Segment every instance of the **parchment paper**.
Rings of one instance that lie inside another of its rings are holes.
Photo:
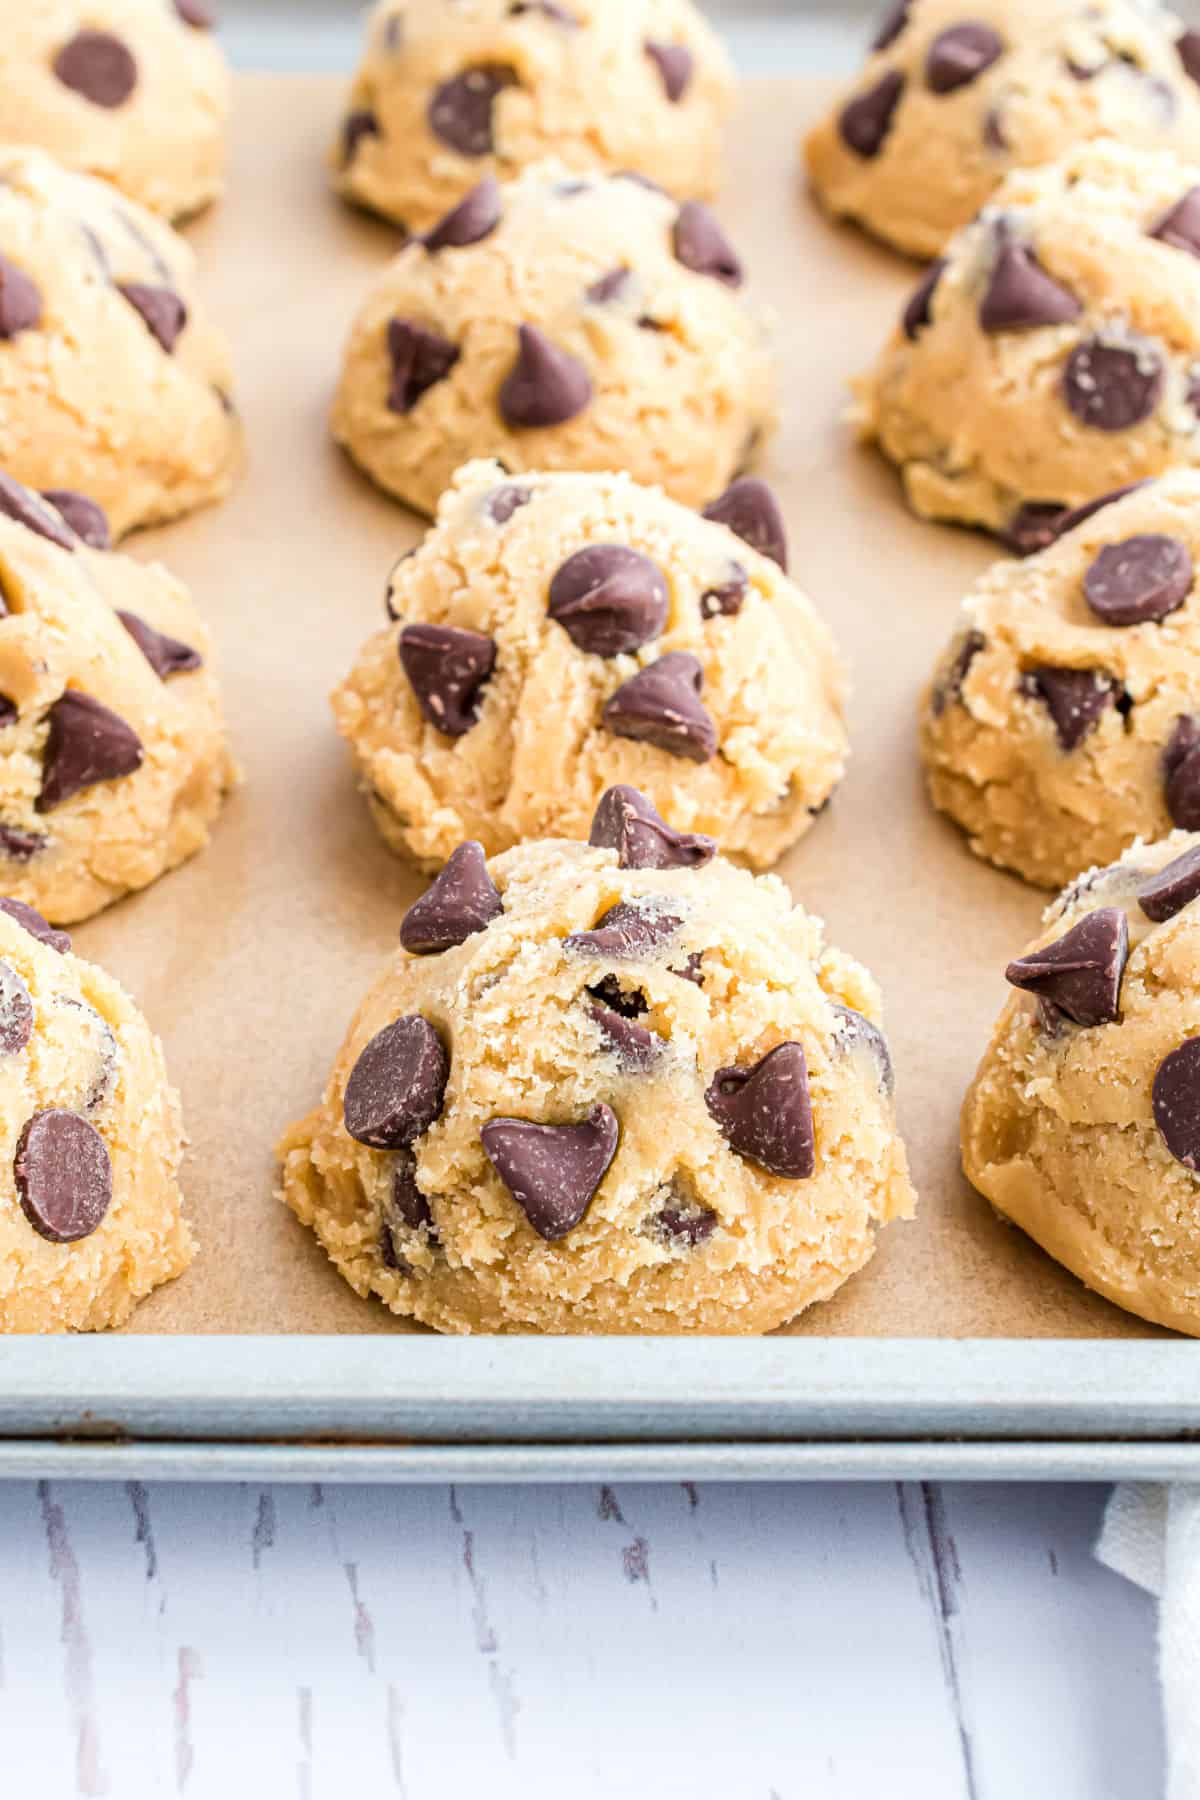
[[[384,582],[394,558],[420,536],[419,522],[360,479],[329,441],[325,421],[344,335],[361,293],[397,245],[394,231],[342,208],[326,191],[321,160],[343,100],[341,79],[248,77],[239,82],[235,154],[227,202],[193,231],[213,309],[233,336],[251,467],[227,504],[131,543],[133,553],[170,561],[214,624],[232,733],[247,776],[204,856],[74,932],[78,948],[123,978],[163,1037],[191,1136],[184,1186],[203,1247],[190,1273],[143,1304],[130,1327],[139,1332],[374,1332],[404,1328],[379,1305],[358,1300],[274,1197],[272,1147],[284,1125],[315,1101],[354,1007],[389,951],[420,881],[376,839],[330,719],[326,694],[382,614]],[[794,574],[828,614],[854,667],[853,768],[832,807],[781,868],[799,898],[826,918],[830,937],[866,961],[883,983],[901,1114],[922,1201],[918,1223],[890,1227],[870,1268],[792,1329],[821,1335],[1151,1335],[1085,1289],[990,1212],[958,1173],[957,1106],[1005,993],[1001,970],[1036,926],[1042,898],[978,862],[924,801],[915,747],[915,702],[966,586],[995,552],[985,540],[911,519],[890,470],[854,445],[843,421],[846,378],[870,361],[918,272],[817,217],[797,175],[796,137],[826,97],[823,83],[753,84],[731,141],[724,210],[760,295],[777,311],[784,426],[761,465],[787,511]]]

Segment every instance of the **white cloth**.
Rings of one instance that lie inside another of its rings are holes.
[[[1200,1800],[1200,1485],[1123,1484],[1117,1487],[1109,1503],[1096,1551],[1100,1562],[1159,1598],[1159,1663],[1167,1746],[1168,1775],[1166,1800]]]

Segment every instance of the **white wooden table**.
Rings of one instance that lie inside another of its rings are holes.
[[[188,1800],[453,1800],[472,1793],[493,1800],[649,1800],[1060,1800],[1158,1800],[1163,1776],[1149,1601],[1090,1560],[1104,1493],[1100,1488],[904,1486],[521,1488],[162,1487],[12,1483],[0,1492],[0,1792],[24,1800],[186,1795]]]

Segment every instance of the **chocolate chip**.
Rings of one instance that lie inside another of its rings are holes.
[[[554,344],[538,327],[523,323],[518,330],[518,354],[500,389],[498,398],[501,417],[513,429],[549,427],[567,422],[588,407],[593,395],[592,382],[582,362]]]
[[[624,266],[617,266],[590,284],[585,291],[585,297],[590,303],[598,305],[606,304],[620,297],[630,285],[634,278],[631,270]]]
[[[834,1044],[840,1049],[850,1054],[865,1052],[871,1057],[877,1069],[879,1089],[889,1098],[894,1094],[894,1070],[889,1047],[883,1032],[872,1021],[856,1010],[834,1002]]]
[[[434,253],[447,248],[466,247],[486,239],[498,226],[504,213],[498,182],[490,175],[481,181],[425,235],[423,242],[427,252]]]
[[[492,153],[495,147],[493,113],[496,99],[505,88],[519,84],[516,70],[508,64],[484,63],[464,70],[437,87],[430,101],[427,115],[430,128],[443,144],[464,157],[478,158]]]
[[[468,840],[457,847],[423,896],[408,910],[401,924],[400,941],[404,949],[414,955],[436,954],[459,945],[483,930],[504,912],[501,897],[489,873],[482,845],[477,840]]]
[[[786,531],[780,509],[770,488],[758,477],[741,477],[733,482],[719,497],[703,509],[703,518],[723,524],[754,549],[774,562],[786,572],[788,564]]]
[[[91,695],[69,688],[49,710],[49,727],[44,754],[42,786],[35,805],[38,812],[49,812],[87,787],[134,773],[145,759],[141,740],[126,721]]]
[[[712,859],[716,851],[715,841],[703,835],[677,833],[663,820],[650,800],[632,786],[618,785],[607,790],[602,796],[593,818],[588,841],[591,846],[618,850],[618,867],[629,869],[659,869],[702,866]]]
[[[987,148],[1001,154],[1007,153],[1011,148],[1003,123],[1003,117],[999,107],[991,106],[985,116],[983,130],[983,142]]]
[[[843,107],[838,120],[839,134],[849,149],[862,158],[871,159],[879,154],[888,135],[905,86],[905,76],[894,70],[887,73],[867,91],[851,100]]]
[[[508,522],[516,511],[530,503],[533,497],[531,489],[515,484],[509,484],[493,489],[486,501],[486,506],[489,516],[495,524],[500,525]]]
[[[733,1151],[758,1163],[770,1173],[791,1179],[809,1178],[815,1170],[815,1142],[805,1054],[798,1042],[784,1042],[749,1067],[732,1066],[719,1069],[705,1093],[706,1107]]]
[[[65,954],[71,950],[71,939],[66,932],[53,928],[43,916],[32,907],[15,898],[4,896],[0,898],[0,910],[38,941],[61,954]]]
[[[0,853],[13,861],[25,864],[46,847],[49,840],[44,834],[26,831],[0,823]]]
[[[1164,368],[1159,354],[1147,344],[1137,348],[1112,345],[1093,337],[1077,346],[1067,361],[1063,381],[1065,401],[1071,412],[1087,427],[1108,432],[1128,430],[1150,416],[1157,406],[1164,383]]]
[[[942,95],[952,92],[972,82],[998,59],[1006,51],[1004,41],[992,27],[980,21],[969,21],[943,30],[934,40],[927,54],[925,65],[925,80],[932,92]]]
[[[18,972],[8,962],[0,961],[0,1055],[13,1055],[22,1051],[28,1042],[33,1030],[33,1004],[27,985]]]
[[[718,616],[736,616],[742,610],[749,588],[749,577],[745,569],[736,561],[731,561],[729,571],[724,580],[705,589],[701,595],[699,604],[701,616],[706,619]]]
[[[482,691],[494,669],[497,654],[494,639],[483,634],[459,628],[428,624],[416,624],[403,627],[397,644],[400,660],[424,718],[443,735],[454,737],[465,735],[477,721]]]
[[[1084,577],[1084,593],[1090,609],[1108,626],[1127,626],[1159,621],[1185,604],[1191,592],[1194,574],[1192,559],[1186,546],[1177,539],[1159,534],[1140,534],[1104,547],[1092,562]]]
[[[69,1026],[74,1053],[78,1058],[82,1073],[78,1100],[72,1103],[75,1109],[92,1112],[108,1099],[116,1085],[120,1052],[115,1035],[110,1025],[92,1006],[71,996],[63,995],[54,999],[55,1008],[69,1010],[73,1016]]]
[[[896,0],[883,17],[870,46],[873,52],[878,53],[888,48],[901,34],[908,23],[911,0]]]
[[[1158,924],[1169,920],[1200,895],[1200,846],[1187,851],[1141,882],[1135,891],[1139,906],[1146,917]]]
[[[686,46],[646,40],[644,46],[646,54],[656,65],[668,100],[673,104],[678,103],[685,95],[691,82],[694,69],[694,56]]]
[[[393,318],[387,326],[387,345],[391,371],[387,405],[389,410],[403,416],[411,412],[426,392],[448,376],[459,360],[461,353],[460,348],[435,331],[412,320]]]
[[[1168,813],[1174,825],[1185,830],[1200,830],[1200,720],[1184,714],[1177,719],[1163,755],[1164,791]]]
[[[588,987],[588,993],[605,1008],[628,1020],[640,1019],[648,1010],[648,1003],[644,994],[640,989],[626,989],[622,987],[617,974],[610,974]]]
[[[13,1167],[18,1198],[27,1219],[37,1233],[55,1244],[77,1241],[93,1233],[101,1223],[112,1201],[112,1171],[108,1149],[96,1129],[75,1112],[47,1108],[34,1114],[24,1126],[17,1144]]]
[[[668,1244],[693,1250],[709,1239],[719,1224],[718,1214],[698,1201],[689,1184],[672,1180],[658,1209],[648,1218],[644,1227],[645,1234]]]
[[[1060,746],[1066,752],[1071,751],[1087,738],[1096,727],[1102,714],[1116,700],[1116,691],[1111,678],[1101,671],[1087,669],[1079,670],[1041,666],[1027,672],[1021,682],[1022,692],[1045,703],[1055,727]]]
[[[979,310],[980,324],[985,333],[1026,329],[1067,322],[1079,316],[1083,308],[1077,298],[1044,270],[1031,246],[1006,241],[999,249]]]
[[[1059,536],[1064,535],[1089,519],[1105,507],[1148,485],[1148,479],[1127,484],[1103,494],[1064,513],[1059,523]]]
[[[134,613],[118,610],[116,616],[137,645],[156,674],[164,681],[176,674],[193,671],[202,666],[202,659],[198,652],[186,644],[154,628]]]
[[[351,1138],[372,1148],[395,1149],[411,1145],[441,1116],[451,1060],[441,1037],[432,1024],[421,1015],[407,1015],[395,1020],[374,1036],[360,1054],[346,1084],[343,1106],[344,1125]]]
[[[171,287],[134,283],[118,284],[118,290],[140,316],[152,335],[167,354],[172,354],[188,320],[188,309],[179,295]]]
[[[0,340],[10,340],[23,331],[37,327],[42,316],[42,301],[39,289],[28,275],[5,257],[0,256]]]
[[[510,1117],[496,1117],[483,1124],[480,1135],[485,1153],[536,1233],[548,1242],[564,1238],[581,1221],[616,1153],[619,1133],[616,1117],[608,1106],[598,1102],[582,1124],[554,1126]]]
[[[0,730],[11,724],[19,717],[19,710],[16,704],[9,696],[0,694]]]
[[[436,1233],[428,1199],[417,1184],[415,1157],[410,1146],[405,1145],[398,1150],[394,1166],[389,1208],[396,1224],[411,1232],[423,1231],[435,1237]]]
[[[631,677],[618,688],[603,707],[603,726],[615,735],[652,745],[678,757],[702,763],[715,754],[718,736],[713,720],[698,698],[703,684],[703,669],[699,659],[687,652],[670,652]]]
[[[1158,222],[1149,232],[1149,236],[1181,251],[1200,257],[1200,187],[1192,187]]]
[[[1152,1106],[1156,1125],[1169,1152],[1180,1163],[1194,1173],[1200,1170],[1200,1038],[1192,1037],[1168,1054],[1159,1065],[1152,1087]]]
[[[931,709],[935,717],[941,716],[947,705],[960,699],[963,685],[976,656],[986,648],[986,638],[977,630],[970,630],[962,640],[943,679],[935,685],[931,700]]]
[[[672,238],[674,255],[683,266],[694,272],[714,278],[731,287],[739,287],[744,279],[742,265],[712,211],[701,202],[692,200],[681,204],[673,229]]]
[[[947,265],[946,258],[937,258],[933,262],[911,296],[903,312],[901,322],[904,335],[911,341],[915,341],[921,331],[931,323],[931,310],[933,297]]]
[[[137,63],[127,46],[112,34],[96,30],[82,30],[58,51],[53,64],[55,76],[64,85],[95,105],[111,109],[121,106],[133,93],[138,81]]]
[[[1182,65],[1187,75],[1195,82],[1200,84],[1200,30],[1185,30],[1176,41],[1176,48]]]
[[[647,1068],[665,1049],[666,1043],[662,1036],[641,1025],[601,1000],[591,1003],[591,1016],[607,1042],[607,1047],[621,1063],[635,1069]]]
[[[55,508],[77,538],[90,548],[107,551],[111,546],[111,535],[107,517],[103,509],[91,499],[72,490],[53,489],[44,490],[41,497]]]
[[[347,167],[355,160],[361,142],[368,137],[380,138],[382,134],[377,115],[370,108],[359,108],[348,113],[343,122],[341,136],[341,161],[343,167]]]
[[[1060,939],[1009,964],[1005,974],[1010,985],[1033,994],[1081,1027],[1093,1027],[1114,1021],[1119,1017],[1120,988],[1129,950],[1128,922],[1123,908],[1109,907],[1091,912]]]
[[[45,504],[41,497],[0,471],[0,514],[20,524],[63,549],[73,551],[76,546],[75,536],[55,510]]]
[[[549,587],[548,616],[561,625],[578,649],[605,658],[633,652],[659,635],[667,622],[670,590],[664,573],[650,558],[622,544],[592,545],[573,554],[557,570]]]
[[[591,930],[568,935],[563,941],[564,949],[574,954],[616,961],[639,961],[650,957],[665,944],[673,940],[680,928],[681,919],[676,915],[643,907],[631,902],[618,902],[606,911]]]
[[[1046,548],[1062,535],[1067,511],[1063,505],[1053,502],[1025,502],[1011,517],[1007,525],[997,533],[1003,543],[1019,556],[1027,556]]]
[[[211,30],[215,28],[216,20],[213,10],[204,0],[174,0],[175,10],[182,21],[193,29],[202,30]]]

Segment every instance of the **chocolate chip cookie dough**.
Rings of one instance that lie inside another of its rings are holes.
[[[1025,561],[996,564],[976,584],[922,706],[921,745],[932,798],[968,835],[972,850],[1045,886],[1059,886],[1083,868],[1115,859],[1136,837],[1160,837],[1176,826],[1200,830],[1200,471],[1177,471],[1089,512],[1057,544]]]
[[[447,6],[443,0],[381,0],[370,15],[366,49],[331,156],[336,182],[346,198],[385,214],[413,233],[425,232],[485,176],[508,178],[550,154],[580,173],[626,169],[651,177],[680,198],[710,198],[718,185],[722,129],[734,103],[733,73],[725,52],[691,0],[539,0],[475,0],[471,6]]]
[[[192,1234],[182,1216],[177,1174],[183,1143],[178,1098],[168,1081],[160,1045],[127,995],[105,971],[71,953],[70,939],[17,899],[0,898],[0,1331],[21,1333],[100,1329],[124,1324],[137,1301],[187,1268],[193,1254]]]
[[[916,256],[931,257],[986,204],[1009,170],[1045,165],[1073,146],[1100,137],[1200,159],[1200,34],[1155,0],[899,0],[881,18],[866,67],[826,120],[809,135],[804,148],[814,192],[832,215],[853,219],[887,242]]]
[[[1107,143],[1082,146],[1048,168],[1012,174],[977,221],[956,237],[918,286],[873,373],[858,383],[858,425],[899,468],[909,504],[923,516],[990,529],[1021,554],[1052,540],[1074,510],[1113,490],[1174,468],[1200,465],[1200,164],[1183,165],[1173,157]]]
[[[1114,866],[1092,871],[1075,882],[1047,912],[1041,937],[1006,972],[1015,992],[1005,1006],[963,1108],[962,1143],[965,1172],[989,1201],[1096,1291],[1130,1311],[1159,1324],[1200,1336],[1200,856],[1200,836],[1178,831],[1157,844],[1138,843]]]
[[[55,490],[44,499],[0,473],[0,888],[60,923],[83,919],[128,892],[140,889],[202,848],[236,772],[226,744],[219,694],[209,664],[209,636],[187,592],[165,569],[107,552],[104,514],[81,495]]]
[[[222,187],[231,80],[214,35],[212,9],[205,0],[22,0],[7,10],[0,50],[0,113],[5,141],[46,149],[62,166],[106,179],[150,210],[173,219],[193,214],[216,198]]]
[[[847,754],[842,665],[828,630],[809,600],[787,578],[783,523],[768,488],[751,477],[738,482],[702,517],[620,475],[532,475],[513,480],[497,464],[475,463],[460,471],[426,540],[394,569],[386,600],[390,622],[370,638],[332,700],[338,728],[351,744],[374,820],[390,846],[436,868],[465,836],[480,839],[491,854],[538,835],[583,835],[602,791],[617,782],[644,788],[677,829],[710,834],[727,851],[763,867],[806,831],[842,776]]]
[[[114,535],[179,515],[226,493],[241,459],[241,432],[231,400],[231,370],[226,342],[207,320],[196,291],[193,252],[171,228],[100,181],[66,172],[40,151],[0,150],[0,467],[35,489],[59,487],[86,493],[104,508]]]
[[[821,928],[773,877],[755,878],[712,855],[712,845],[671,830],[637,791],[617,788],[601,798],[588,845],[558,840],[524,845],[488,864],[478,843],[465,842],[402,924],[400,949],[356,1015],[321,1105],[282,1141],[282,1196],[358,1292],[443,1331],[765,1332],[833,1292],[871,1257],[877,1225],[912,1214],[914,1199],[892,1112],[892,1074],[873,981],[857,963],[823,944]]]
[[[455,469],[471,456],[497,455],[513,473],[534,468],[623,469],[697,506],[719,493],[774,424],[774,383],[763,323],[741,295],[742,264],[712,214],[698,202],[683,203],[628,177],[571,176],[561,167],[541,166],[504,188],[487,179],[423,240],[404,249],[381,276],[353,324],[333,413],[333,434],[376,482],[418,510],[431,513]]]

